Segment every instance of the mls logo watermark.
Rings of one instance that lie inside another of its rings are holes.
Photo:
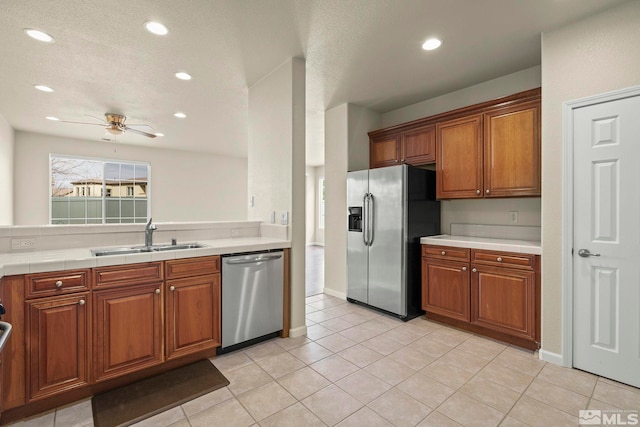
[[[579,410],[579,425],[592,425],[605,426],[609,425],[614,426],[633,426],[639,424],[639,416],[638,411],[624,410]]]

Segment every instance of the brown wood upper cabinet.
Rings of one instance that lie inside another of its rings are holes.
[[[400,132],[373,137],[370,140],[370,167],[374,168],[388,166],[405,163],[418,166],[435,162],[435,125],[428,125]]]
[[[437,147],[438,159],[436,163],[437,179],[437,198],[442,199],[541,196],[540,107],[540,100],[515,104],[474,115],[460,118],[437,124]]]

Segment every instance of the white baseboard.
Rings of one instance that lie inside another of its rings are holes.
[[[346,295],[345,293],[336,291],[326,287],[323,288],[323,293],[324,293],[331,296],[336,297],[341,299],[346,300]]]
[[[294,328],[289,330],[289,336],[290,338],[294,338],[308,334],[307,333],[307,326],[305,325],[300,327]]]
[[[557,365],[564,366],[563,360],[563,356],[560,354],[555,353],[540,349],[539,354],[539,359],[552,363]]]

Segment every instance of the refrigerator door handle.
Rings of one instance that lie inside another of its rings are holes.
[[[374,231],[375,223],[374,225],[375,205],[375,199],[373,194],[369,193],[369,207],[368,211],[369,217],[368,226],[369,230],[368,245],[372,246],[374,239]]]
[[[367,246],[368,246],[368,242],[367,235],[368,232],[367,227],[368,221],[367,216],[368,208],[367,210],[368,193],[364,193],[363,200],[362,231],[363,243]]]

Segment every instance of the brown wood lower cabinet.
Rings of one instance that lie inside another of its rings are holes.
[[[27,356],[28,400],[34,400],[50,396],[89,384],[89,343],[88,312],[89,308],[88,293],[71,295],[27,301]]]
[[[452,261],[434,260],[425,258],[423,265],[423,304],[422,308],[426,311],[465,321],[470,321],[469,298],[469,277],[468,266],[464,263]]]
[[[443,322],[531,349],[539,348],[540,334],[540,289],[539,256],[533,255],[428,245],[423,245],[422,272],[423,306],[427,318]]]
[[[161,297],[162,281],[143,285],[132,285],[121,288],[94,292],[94,342],[95,382],[102,381],[162,363],[163,359],[162,350],[163,333],[162,322],[162,301]]]
[[[167,359],[177,358],[204,349],[218,347],[220,343],[220,274],[211,274],[198,277],[172,280],[167,281],[168,291],[166,295],[166,348]]]

